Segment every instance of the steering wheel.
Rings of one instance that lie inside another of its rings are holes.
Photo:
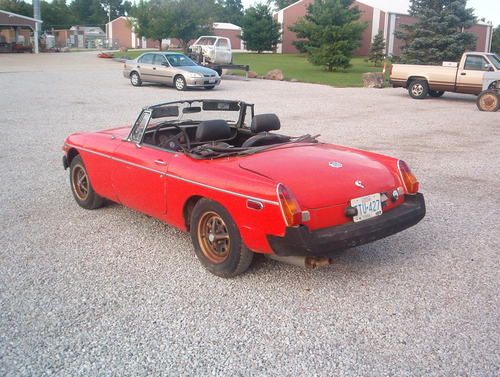
[[[186,142],[187,149],[188,151],[192,148],[191,147],[189,136],[186,130],[185,129],[178,126],[177,125],[169,124],[170,127],[176,128],[180,132],[177,134],[172,136],[164,142],[168,144],[168,143],[172,141],[173,142],[183,150],[185,149],[181,142],[179,141],[179,137],[182,133],[184,137]],[[166,125],[164,124],[159,124],[155,129],[154,133],[153,134],[153,141],[155,145],[159,144],[158,136],[158,132],[162,126]]]

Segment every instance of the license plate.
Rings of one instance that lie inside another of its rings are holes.
[[[381,195],[378,193],[354,199],[351,200],[351,206],[357,208],[357,215],[353,217],[353,222],[358,222],[378,216],[382,214],[381,199]]]
[[[214,78],[209,78],[209,83],[215,83],[216,79]]]

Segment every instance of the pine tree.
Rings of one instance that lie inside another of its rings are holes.
[[[369,58],[368,60],[372,62],[376,65],[380,64],[383,60],[385,57],[385,52],[386,46],[384,38],[383,32],[381,29],[375,37],[371,45],[369,53]]]
[[[242,19],[242,39],[246,44],[246,48],[249,50],[258,52],[274,50],[280,41],[280,24],[273,18],[269,6],[262,4],[256,4],[256,5],[247,9]]]
[[[395,34],[406,42],[402,50],[402,60],[406,62],[415,62],[425,64],[439,64],[444,61],[455,61],[459,60],[464,51],[475,49],[476,38],[474,34],[464,31],[476,23],[473,8],[467,8],[467,0],[411,0],[409,14],[418,19],[414,25],[401,25],[402,31]]]
[[[299,50],[307,53],[309,61],[313,64],[323,66],[329,71],[341,68],[348,68],[355,49],[359,47],[363,31],[368,26],[364,23],[359,22],[360,12],[356,6],[353,6],[353,0],[314,0],[316,1],[308,6],[306,16],[301,19],[294,25],[290,27],[290,30],[296,33],[298,38],[302,39],[294,44]]]
[[[491,51],[495,53],[500,55],[500,25],[493,30],[492,44]]]

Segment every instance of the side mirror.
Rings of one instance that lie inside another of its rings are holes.
[[[494,68],[492,64],[485,64],[485,70],[489,72],[494,72]]]
[[[169,67],[169,65],[167,61],[165,61],[161,63],[162,66]]]

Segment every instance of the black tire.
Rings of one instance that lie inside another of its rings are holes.
[[[130,80],[132,85],[138,87],[142,85],[142,81],[139,74],[136,72],[132,72],[130,75]]]
[[[78,155],[73,158],[70,167],[70,182],[73,195],[77,203],[83,208],[91,210],[99,208],[105,203],[105,199],[96,194],[92,186],[84,164],[80,156]]]
[[[237,227],[227,210],[222,206],[216,202],[206,199],[201,199],[195,206],[191,215],[190,230],[193,244],[196,255],[204,267],[209,271],[215,275],[226,278],[234,277],[246,271],[250,266],[253,259],[254,253],[247,248],[243,243]],[[215,239],[219,236],[219,240]]]
[[[215,86],[205,86],[204,88],[207,90],[211,90],[215,88]]]
[[[185,91],[187,86],[185,78],[181,75],[177,75],[174,79],[174,87],[179,91]]]
[[[428,85],[426,81],[417,79],[410,82],[408,89],[409,95],[414,99],[425,99],[427,96],[429,92]]]
[[[443,96],[445,92],[443,91],[439,91],[429,90],[429,96],[435,98],[439,98]]]
[[[478,95],[476,103],[479,110],[489,112],[497,112],[500,108],[500,95],[494,90],[485,90]]]

